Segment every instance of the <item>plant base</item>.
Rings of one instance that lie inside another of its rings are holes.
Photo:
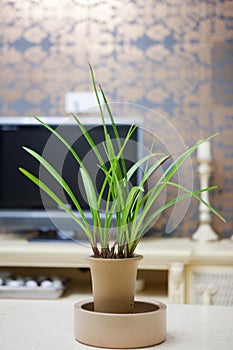
[[[75,339],[80,342],[87,345],[99,347],[124,349],[146,347],[158,344],[164,341],[166,337],[166,305],[158,301],[151,301],[135,300],[133,313],[127,314],[94,312],[94,304],[92,300],[77,302],[74,307],[74,325]]]

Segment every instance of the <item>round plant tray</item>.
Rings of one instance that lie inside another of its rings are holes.
[[[126,349],[131,348],[146,347],[158,344],[164,341],[166,337],[166,305],[158,301],[150,301],[136,300],[134,304],[134,312],[129,314],[107,313],[95,312],[93,300],[77,302],[74,307],[74,325],[75,339],[84,344],[92,346],[110,348],[122,348]]]

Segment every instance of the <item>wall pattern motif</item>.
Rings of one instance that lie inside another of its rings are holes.
[[[214,217],[213,224],[222,237],[229,237],[233,232],[233,101],[232,97],[233,67],[233,28],[232,24],[233,4],[232,0],[131,0],[43,0],[0,0],[0,116],[45,115],[65,115],[65,94],[69,91],[83,91],[92,89],[87,62],[93,65],[97,77],[111,101],[132,102],[157,110],[173,124],[182,136],[187,145],[216,131],[220,131],[220,135],[213,142],[213,171],[212,182],[221,185],[221,190],[211,194],[211,202],[227,217],[228,223],[224,224]],[[173,232],[173,236],[187,236],[194,232],[197,226],[197,202],[192,202],[189,212],[182,224]],[[163,130],[163,122],[150,115],[145,118],[145,127],[149,130]],[[167,215],[163,215],[156,227],[158,234],[162,234]],[[194,158],[194,172],[196,163]]]

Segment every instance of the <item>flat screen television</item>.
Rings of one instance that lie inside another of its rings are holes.
[[[46,151],[55,168],[57,163],[63,175],[73,190],[81,206],[84,210],[91,225],[91,213],[83,195],[77,166],[72,157],[59,140],[53,136],[51,142],[51,133],[33,117],[0,117],[0,230],[6,232],[26,232],[35,231],[42,232],[43,239],[49,238],[48,232],[59,232],[59,238],[69,238],[70,232],[77,234],[81,228],[52,200],[18,170],[20,166],[38,176],[42,172],[38,162],[21,147],[26,146],[41,154]],[[92,150],[73,117],[47,117],[41,119],[54,128],[58,128],[64,137],[73,144],[74,148],[81,158],[85,160],[89,170],[93,175],[97,190],[102,182],[102,176],[92,159]],[[141,157],[143,138],[142,127],[138,127],[133,134],[129,143],[124,152],[127,169]],[[84,116],[80,118],[82,123],[89,131],[96,145],[101,145],[104,139],[103,127],[100,118],[96,116]],[[124,139],[131,125],[139,122],[140,118],[127,118],[123,117],[115,119],[120,138]],[[133,186],[139,183],[142,173],[138,171],[131,179]],[[110,122],[106,122],[110,134],[114,139],[114,134]],[[67,205],[72,206],[67,198]]]

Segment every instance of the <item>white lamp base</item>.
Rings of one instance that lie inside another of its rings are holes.
[[[220,239],[218,235],[212,228],[208,223],[201,223],[196,232],[192,235],[192,239],[195,241],[202,243],[210,242],[213,241],[217,241]]]

